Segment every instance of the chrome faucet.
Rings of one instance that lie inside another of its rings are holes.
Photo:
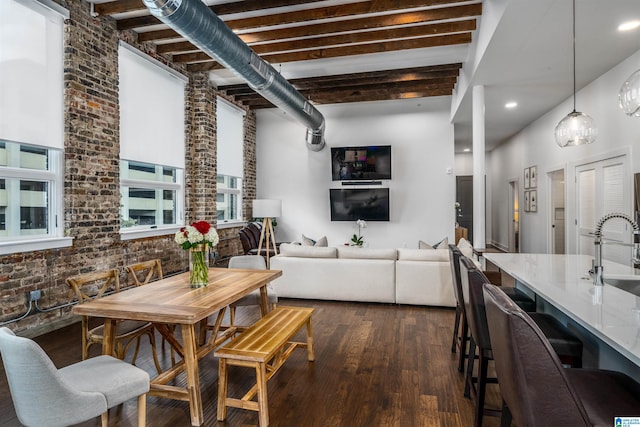
[[[625,214],[621,213],[610,213],[601,218],[596,225],[595,236],[595,255],[593,263],[593,269],[589,272],[593,275],[594,281],[594,285],[599,286],[603,286],[602,245],[605,243],[602,238],[602,229],[604,225],[608,220],[616,218],[625,220],[630,223],[633,228],[633,264],[634,268],[640,267],[640,228],[636,222],[632,218]]]

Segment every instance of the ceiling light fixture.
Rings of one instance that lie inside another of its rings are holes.
[[[635,20],[631,21],[625,22],[618,26],[618,31],[629,31],[637,28],[640,27],[640,20]]]
[[[629,116],[633,116],[640,117],[640,69],[632,74],[623,84],[619,92],[619,107]]]
[[[516,102],[508,102],[505,104],[505,108],[509,109],[513,109],[513,108],[517,107],[518,103]]]
[[[469,148],[465,148],[464,147],[463,152],[469,152],[472,150]]]
[[[573,21],[573,25],[572,29],[573,33],[573,111],[563,118],[558,124],[555,129],[555,136],[557,144],[561,147],[582,145],[593,143],[597,136],[597,130],[594,120],[588,115],[581,112],[577,112],[575,107],[576,103],[576,65],[575,42],[575,0],[573,0],[573,12],[572,17]]]

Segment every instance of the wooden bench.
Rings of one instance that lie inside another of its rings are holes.
[[[227,406],[256,411],[259,415],[259,427],[267,427],[269,422],[267,398],[267,382],[278,370],[297,347],[307,348],[309,362],[314,360],[313,339],[311,321],[312,308],[278,306],[273,310],[215,352],[215,356],[219,358],[219,379],[217,420],[225,421]],[[256,384],[240,399],[227,397],[228,381],[227,371],[229,365],[252,367],[256,369]],[[306,325],[307,332],[307,342],[294,342],[290,340]],[[257,402],[253,400],[257,393]]]

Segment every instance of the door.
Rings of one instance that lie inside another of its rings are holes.
[[[468,240],[472,242],[473,236],[473,176],[456,176],[456,200],[460,205],[457,221],[460,227],[465,227],[468,231]]]
[[[552,254],[565,254],[566,250],[565,239],[566,226],[565,225],[565,174],[564,169],[549,172],[550,187],[550,213],[551,234],[550,238]]]
[[[630,198],[631,193],[629,180],[624,177],[629,176],[627,172],[628,168],[626,156],[622,155],[608,159],[577,166],[575,170],[576,194],[576,212],[577,246],[579,254],[594,255],[594,234],[597,222],[605,215],[614,212],[624,213],[629,215],[632,208]],[[606,222],[602,230],[605,241],[630,243],[632,233],[627,222],[616,219]],[[625,264],[630,263],[631,253],[630,248],[624,246],[605,244],[603,248],[603,258]]]

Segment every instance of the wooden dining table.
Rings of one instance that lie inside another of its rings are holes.
[[[192,426],[203,425],[203,411],[199,380],[198,361],[217,347],[233,333],[233,329],[219,330],[226,307],[259,288],[261,296],[261,312],[263,316],[269,311],[267,284],[283,274],[280,270],[253,270],[218,268],[209,268],[209,285],[201,288],[191,288],[189,284],[189,273],[183,273],[141,286],[109,295],[74,307],[73,312],[79,315],[104,318],[104,331],[103,354],[113,354],[116,325],[117,320],[135,320],[151,322],[163,336],[182,357],[180,361],[151,380],[150,394],[189,402]],[[186,387],[167,384],[182,372],[186,372]],[[181,339],[174,335],[174,325],[180,325]],[[209,316],[218,313],[213,325],[208,323]],[[206,339],[207,330],[211,330],[210,338]]]

